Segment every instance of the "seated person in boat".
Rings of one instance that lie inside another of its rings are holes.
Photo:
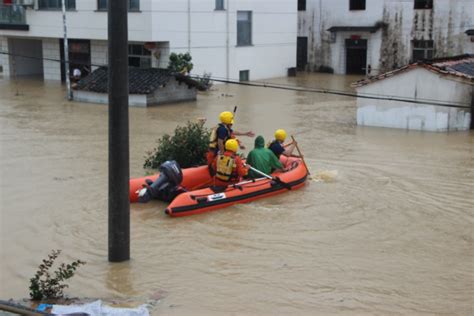
[[[278,129],[275,133],[275,139],[270,143],[268,147],[277,157],[279,159],[282,154],[285,156],[289,157],[293,156],[294,157],[299,157],[295,155],[293,155],[293,151],[295,148],[296,144],[292,142],[287,144],[283,144],[286,138],[286,131],[282,129]]]
[[[207,159],[208,165],[211,165],[218,153],[224,153],[225,151],[224,145],[228,139],[235,139],[235,136],[246,136],[253,137],[254,133],[251,131],[245,132],[241,132],[235,131],[231,128],[234,122],[234,116],[232,112],[228,111],[225,111],[220,114],[219,118],[221,122],[216,126],[212,129],[210,137],[209,149],[207,155]],[[245,147],[239,143],[240,149],[245,149]]]
[[[214,181],[216,186],[226,186],[230,184],[239,182],[242,177],[246,176],[248,172],[247,168],[245,168],[241,159],[237,154],[238,146],[238,141],[234,139],[228,139],[225,144],[225,151],[223,154],[219,153],[213,163],[213,167],[216,172],[214,177]]]
[[[263,136],[258,136],[255,140],[255,145],[254,149],[250,151],[247,157],[246,163],[258,170],[266,174],[270,174],[274,171],[285,171],[282,165],[274,153],[269,149],[264,147],[265,143]],[[248,177],[251,178],[258,178],[262,176],[252,170],[249,170]]]

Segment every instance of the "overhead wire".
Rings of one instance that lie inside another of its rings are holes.
[[[259,88],[268,88],[291,91],[314,93],[366,99],[392,101],[417,104],[421,104],[454,108],[471,108],[470,104],[461,102],[452,102],[448,103],[442,100],[416,98],[411,98],[399,96],[394,96],[378,94],[360,93],[356,93],[344,90],[329,89],[318,87],[309,87],[260,81],[241,81],[237,79],[228,79],[223,77],[213,76],[208,76],[202,75],[189,75],[190,78],[199,80],[205,78],[217,82]],[[36,59],[62,63],[66,63],[62,60],[53,58],[23,55],[0,51],[0,54],[24,58]],[[73,64],[85,66],[102,67],[107,67],[107,65],[96,64],[92,63],[77,62],[70,59],[69,64]]]

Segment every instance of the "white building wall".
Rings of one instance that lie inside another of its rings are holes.
[[[332,67],[336,73],[343,73],[341,64],[342,58],[333,58],[344,54],[345,65],[345,53],[344,40],[352,35],[359,35],[363,38],[368,38],[368,56],[367,63],[371,65],[373,74],[384,72],[408,63],[412,57],[412,40],[433,40],[435,48],[435,57],[442,57],[458,55],[472,52],[473,47],[465,41],[464,31],[474,26],[474,0],[434,0],[433,10],[414,10],[414,1],[398,0],[366,0],[366,10],[360,11],[349,11],[349,1],[321,0],[307,0],[306,11],[298,12],[298,36],[308,37],[308,70],[317,71],[320,66]],[[338,32],[336,41],[331,39],[331,33],[327,31],[332,26],[373,26],[380,22],[386,23],[386,27],[380,29],[375,33],[352,31],[354,32]]]
[[[97,66],[106,65],[108,64],[108,42],[106,41],[92,40],[90,44],[91,58],[91,62],[92,66],[91,67],[91,71],[93,71],[99,67]]]
[[[3,73],[2,73],[4,78],[8,78],[10,75],[10,56],[5,54],[0,54],[0,65],[3,69]],[[3,52],[9,52],[8,39],[8,38],[4,36],[0,36],[0,50]]]
[[[192,73],[198,75],[209,72],[216,77],[238,79],[240,70],[249,69],[251,80],[279,76],[286,76],[287,69],[296,65],[297,9],[297,0],[276,1],[268,0],[251,1],[247,0],[225,0],[225,10],[215,10],[215,0],[140,0],[140,12],[130,12],[128,16],[129,42],[159,42],[159,46],[164,48],[160,53],[160,60],[152,61],[153,66],[167,66],[169,52],[190,52],[193,57],[194,68]],[[107,12],[97,12],[97,0],[76,0],[76,11],[67,11],[68,39],[91,39],[91,63],[103,64],[105,59],[102,41],[107,41]],[[30,31],[0,30],[0,36],[12,36],[36,38],[62,38],[63,33],[61,12],[28,9],[26,18]],[[237,47],[237,10],[252,11],[252,47]]]
[[[43,39],[43,72],[45,80],[61,80],[61,67],[60,63],[54,60],[60,60],[60,41],[56,38],[50,38],[48,39]]]
[[[393,101],[357,98],[357,124],[359,125],[434,131],[465,130],[469,129],[471,117],[470,109],[437,106]],[[468,106],[471,101],[472,85],[446,76],[442,76],[422,68],[418,68],[360,87],[356,89],[358,94],[365,94],[391,96],[421,100],[434,100],[448,104],[455,104],[462,103]]]

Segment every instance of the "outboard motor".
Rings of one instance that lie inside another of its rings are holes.
[[[179,186],[183,179],[183,174],[181,169],[179,165],[176,161],[166,161],[159,167],[160,173],[159,177],[153,182],[151,180],[147,180],[147,186],[139,191],[139,202],[146,203],[152,199],[156,199],[168,202],[172,201],[175,197],[185,190]]]

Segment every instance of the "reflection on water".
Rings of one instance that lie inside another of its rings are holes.
[[[275,129],[284,128],[297,139],[313,178],[304,188],[271,198],[192,217],[172,219],[162,214],[166,204],[158,202],[131,206],[131,262],[117,264],[107,263],[107,106],[71,103],[64,99],[65,89],[56,83],[24,80],[18,82],[18,96],[13,82],[0,80],[0,146],[1,254],[0,298],[28,297],[28,279],[33,276],[39,260],[53,249],[63,249],[64,261],[80,259],[88,262],[70,282],[69,295],[82,297],[131,298],[142,303],[150,299],[158,301],[154,313],[161,315],[218,314],[326,314],[472,314],[473,239],[472,222],[474,159],[474,136],[473,132],[435,133],[361,127],[356,127],[354,99],[338,96],[238,86],[214,86],[213,91],[199,95],[197,102],[168,105],[144,109],[130,108],[130,175],[142,177],[145,152],[153,148],[157,139],[188,120],[205,117],[210,128],[220,112],[237,106],[236,130],[252,130],[270,140]],[[272,80],[277,83],[345,90],[356,77],[313,74]],[[241,137],[249,151],[253,145],[253,139]]]

